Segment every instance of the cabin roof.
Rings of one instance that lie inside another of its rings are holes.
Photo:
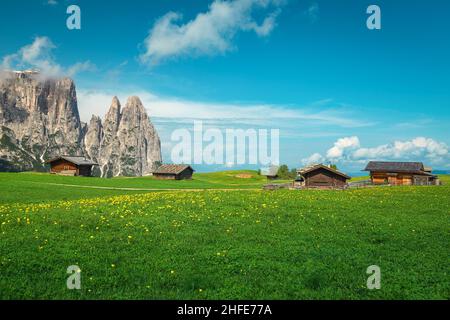
[[[194,171],[190,165],[169,164],[168,164],[164,164],[160,166],[152,173],[161,174],[178,174],[189,168],[193,171]]]
[[[423,171],[425,172],[421,172],[421,175],[423,175],[437,178],[438,176],[429,172]]]
[[[422,162],[392,162],[374,161],[370,161],[366,167],[363,171],[371,171],[394,172],[418,172],[422,173],[424,170],[424,166]]]
[[[86,159],[86,157],[82,156],[69,156],[63,155],[65,156],[60,156],[47,161],[46,162],[46,163],[50,163],[59,160],[65,160],[72,163],[76,165],[98,165],[98,164],[90,160]]]
[[[331,168],[322,164],[315,164],[317,165],[312,165],[301,169],[297,169],[297,173],[301,174],[301,175],[320,169],[324,169],[333,173],[341,176],[347,179],[351,179],[351,177],[343,173],[338,170]]]

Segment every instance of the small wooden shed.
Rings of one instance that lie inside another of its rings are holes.
[[[55,174],[67,175],[76,176],[91,176],[92,172],[92,167],[99,164],[89,160],[82,156],[60,156],[53,159],[46,161],[46,163],[50,164],[50,173]]]
[[[325,165],[321,164],[317,164],[297,170],[298,176],[294,184],[299,184],[300,187],[311,188],[320,188],[324,189],[339,188],[345,188],[347,185],[347,180],[351,179],[351,177],[337,170]]]
[[[153,176],[158,179],[175,180],[193,179],[192,178],[192,174],[193,176],[194,171],[190,165],[165,164],[164,164],[159,167],[153,172]]]

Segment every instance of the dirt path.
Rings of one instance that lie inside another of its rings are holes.
[[[114,187],[92,186],[85,185],[63,184],[58,183],[36,182],[31,182],[31,183],[51,185],[59,186],[72,187],[86,188],[95,189],[109,190],[132,191],[177,191],[198,192],[211,190],[216,191],[234,191],[257,190],[261,190],[258,188],[219,188],[203,189],[195,188],[191,189],[173,188],[138,188],[118,187]]]

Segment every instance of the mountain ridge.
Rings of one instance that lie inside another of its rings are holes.
[[[38,72],[16,71],[2,76],[0,83],[0,171],[25,171],[30,170],[45,171],[45,161],[63,154],[83,156],[99,163],[99,167],[94,170],[95,174],[103,177],[122,176],[140,176],[150,174],[161,160],[161,146],[160,139],[139,97],[130,97],[122,111],[118,97],[113,97],[111,105],[103,120],[97,115],[93,115],[89,123],[80,122],[75,83],[71,78],[42,79]]]

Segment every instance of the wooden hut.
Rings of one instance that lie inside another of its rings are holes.
[[[310,188],[320,188],[324,189],[339,188],[345,188],[347,185],[347,180],[351,179],[351,177],[337,170],[325,165],[321,164],[317,164],[297,170],[298,176],[293,184],[299,187]]]
[[[194,171],[190,165],[165,164],[164,164],[159,167],[153,172],[153,176],[158,179],[175,180],[193,179],[192,178],[192,174],[193,176]]]
[[[92,172],[92,167],[98,164],[91,161],[82,156],[59,156],[59,157],[46,161],[46,163],[50,164],[50,173],[55,174],[75,176],[91,176]]]
[[[434,185],[439,184],[438,176],[431,174],[431,168],[426,167],[420,162],[392,162],[370,161],[364,170],[370,172],[370,178],[373,184],[405,185]]]

